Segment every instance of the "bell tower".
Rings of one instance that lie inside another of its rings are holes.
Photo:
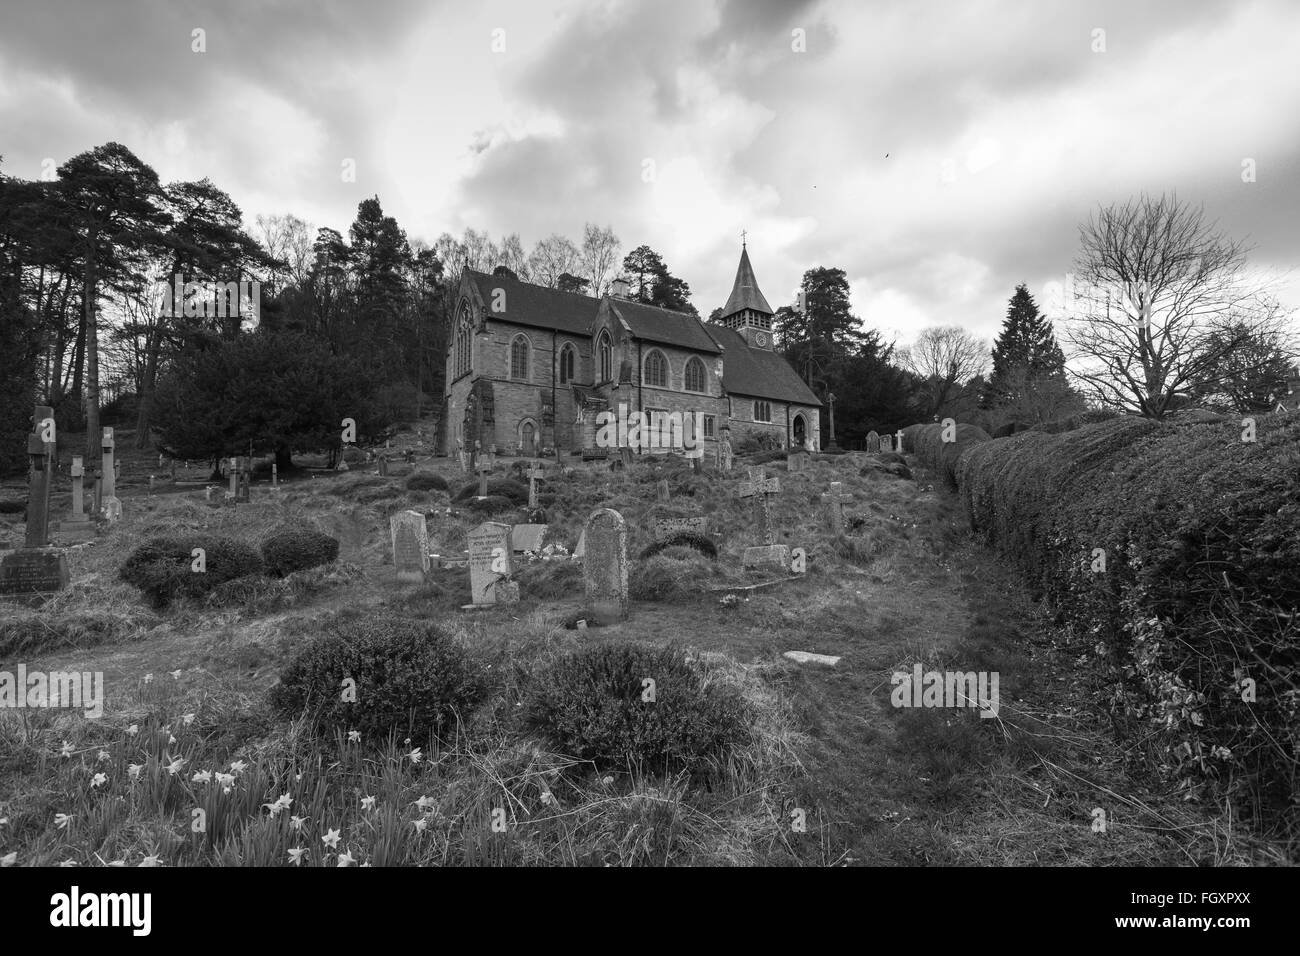
[[[747,251],[747,245],[742,237],[742,251],[732,291],[719,319],[721,324],[738,332],[751,348],[773,349],[772,320],[774,314],[765,298],[759,289]]]

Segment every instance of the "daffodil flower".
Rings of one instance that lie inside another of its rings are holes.
[[[340,838],[340,830],[336,829],[329,829],[326,834],[322,837],[322,842],[332,849],[337,848]]]
[[[426,809],[435,805],[436,800],[426,795],[422,795],[414,804],[421,809]]]
[[[174,679],[179,679],[182,673],[182,669],[177,669],[177,670],[170,672],[170,676]]]
[[[14,851],[0,858],[0,867],[10,867],[14,865],[17,859],[17,852]]]
[[[348,743],[360,743],[361,739],[361,735],[360,731],[354,730],[350,730],[347,735]]]
[[[110,754],[104,750],[100,750],[97,754],[97,762],[102,762],[106,761],[110,759]]]
[[[232,786],[235,778],[233,774],[217,772],[214,779],[228,792]]]
[[[57,813],[55,816],[55,824],[58,829],[66,829],[72,818],[69,814]]]
[[[191,713],[184,715],[182,719],[185,726],[188,726],[192,724],[196,716],[196,713]]]
[[[74,867],[79,865],[77,861],[69,859],[69,860],[62,861],[57,865],[60,867]]]
[[[296,816],[291,816],[291,825],[295,831],[300,831],[303,825],[306,821],[304,817]]]
[[[212,780],[212,775],[211,771],[204,770],[195,772],[191,778],[191,782],[196,783],[208,783]]]
[[[339,868],[349,866],[355,863],[355,860],[350,852],[339,853],[337,865]]]
[[[143,681],[146,685],[153,681],[153,677],[152,673],[148,673],[144,676]]]
[[[146,855],[137,868],[152,868],[160,866],[160,857],[156,855]]]
[[[169,745],[175,745],[177,742],[177,738],[173,735],[169,735]]]
[[[73,746],[64,739],[61,749],[61,756],[66,759],[71,757],[75,751]]]
[[[236,774],[241,773],[248,767],[247,763],[241,760],[235,760],[230,767],[231,771]]]
[[[414,764],[419,765],[423,759],[422,749],[417,747],[412,750],[407,756],[412,762]]]
[[[106,783],[108,778],[104,773],[100,772],[93,775],[90,784],[92,789],[97,788]]]
[[[366,796],[361,799],[362,810],[371,811],[375,808],[376,800],[375,796]]]
[[[296,866],[300,866],[305,849],[306,848],[291,848],[287,851],[290,861]]]
[[[177,758],[169,763],[166,769],[170,775],[175,776],[183,767],[187,761],[183,758]]]
[[[138,779],[144,766],[142,765],[133,763],[128,766],[128,770],[129,776],[133,779]]]
[[[428,822],[427,819],[422,818],[412,821],[416,831],[418,834],[422,834],[428,826]]]
[[[126,731],[129,736],[134,736],[138,734],[139,729],[137,724],[133,724],[128,727]]]

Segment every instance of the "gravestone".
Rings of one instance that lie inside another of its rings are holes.
[[[464,447],[463,440],[458,438],[457,441],[457,459],[462,471],[462,475],[468,475],[469,471],[469,455]]]
[[[654,519],[653,532],[655,540],[660,541],[682,533],[690,533],[709,536],[709,519],[706,515],[692,517],[661,517]]]
[[[790,473],[800,473],[808,470],[810,459],[809,453],[802,448],[791,453],[787,457],[787,468]]]
[[[572,555],[573,559],[584,559],[586,552],[586,532],[585,528],[580,533],[580,535]]]
[[[410,509],[391,516],[390,523],[393,558],[397,579],[404,582],[422,583],[425,579],[429,568],[429,552],[427,526],[424,514]]]
[[[624,472],[633,462],[633,452],[630,446],[624,446],[620,448],[620,459]]]
[[[729,437],[724,436],[718,446],[719,467],[723,474],[730,474],[733,468],[734,456],[732,446]]]
[[[869,452],[880,452],[880,438],[877,432],[873,430],[868,433],[866,440],[866,450]]]
[[[272,483],[271,487],[273,491],[279,491],[280,488],[278,480],[278,465],[273,462],[271,466],[271,475]]]
[[[510,580],[512,560],[511,526],[498,522],[486,522],[469,532],[468,537],[472,604],[463,607],[470,608],[489,606],[499,603],[513,603],[518,601],[518,583]]]
[[[545,524],[522,524],[513,526],[511,537],[513,553],[534,552],[540,552],[543,546],[543,542],[549,526]]]
[[[584,562],[584,578],[587,609],[600,624],[613,624],[626,618],[628,607],[628,580],[627,531],[625,521],[620,513],[611,509],[598,509],[590,515],[585,525],[586,545],[589,555]]]
[[[11,598],[24,601],[41,599],[68,586],[70,577],[66,556],[62,550],[51,548],[29,549],[25,548],[0,556],[0,597]]]
[[[892,439],[890,435],[886,434],[881,436],[879,440],[880,444],[880,450],[886,452],[893,452]]]
[[[740,498],[751,498],[755,500],[760,535],[764,543],[760,546],[747,547],[743,554],[742,563],[747,567],[778,566],[788,570],[790,560],[789,547],[775,544],[775,534],[771,520],[769,496],[780,492],[779,479],[765,477],[763,468],[749,468],[747,481],[742,483],[739,492]]]
[[[226,497],[233,501],[237,499],[239,491],[238,476],[238,459],[231,457],[229,461],[227,472],[229,479],[229,490]]]
[[[29,483],[28,506],[24,547],[0,558],[0,596],[39,603],[46,596],[67,586],[70,578],[66,557],[61,550],[46,547],[48,540],[48,502],[53,460],[53,411],[47,407],[36,406],[35,429],[27,438],[31,469]]]
[[[383,477],[387,477],[389,473],[389,465],[387,455],[380,455],[378,462],[378,474]]]
[[[49,497],[52,459],[50,453],[50,445],[45,442],[38,431],[28,435],[28,453],[31,466],[24,547],[29,548],[42,548],[49,544]],[[42,420],[39,414],[42,410],[38,406],[37,429]]]
[[[845,499],[842,492],[842,482],[835,481],[830,483],[830,490],[822,495],[827,504],[831,530],[836,536],[844,534],[844,505]]]
[[[239,482],[236,500],[242,502],[251,502],[251,482],[252,462],[251,458],[238,459],[239,463],[238,474]]]
[[[488,496],[488,477],[492,471],[492,463],[487,456],[481,456],[475,465],[479,478],[478,498],[484,498]]]
[[[546,472],[540,461],[534,461],[526,474],[529,481],[529,490],[528,507],[535,510],[538,506],[537,487],[537,481],[544,479]]]
[[[665,479],[660,479],[656,484],[656,490],[657,500],[662,503],[668,502],[671,496],[668,481]]]
[[[120,500],[116,497],[115,486],[117,475],[117,464],[114,457],[115,444],[113,427],[104,427],[102,431],[101,450],[102,455],[101,474],[101,506],[103,517],[110,522],[118,520],[122,512]]]
[[[51,528],[64,539],[73,538],[80,540],[88,540],[94,537],[93,527],[85,511],[84,490],[84,466],[82,456],[73,456],[70,471],[72,483],[72,504],[70,514],[64,519],[52,525]]]
[[[901,454],[904,449],[904,432],[900,429],[895,433],[896,444],[895,451]]]

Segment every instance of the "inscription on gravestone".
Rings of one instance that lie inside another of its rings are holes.
[[[627,617],[628,601],[627,526],[621,514],[611,509],[597,509],[588,519],[585,527],[587,556],[583,565],[587,607],[597,621],[603,624],[613,624]]]
[[[472,604],[466,607],[479,607],[502,603],[512,603],[518,600],[518,584],[508,580],[513,570],[512,562],[511,525],[496,522],[484,522],[468,534],[469,558]]]
[[[394,515],[390,520],[394,566],[398,580],[417,583],[424,581],[429,568],[429,555],[427,526],[425,516],[419,512],[408,510]]]

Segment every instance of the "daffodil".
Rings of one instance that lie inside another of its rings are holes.
[[[14,851],[0,858],[0,867],[10,867],[14,865],[17,859],[17,852]]]
[[[369,811],[375,810],[376,798],[373,796],[366,796],[361,799],[361,805],[364,811]]]
[[[182,720],[184,725],[187,726],[191,725],[196,717],[196,713],[190,713],[183,716]]]
[[[291,816],[291,825],[295,831],[300,831],[303,825],[306,821],[305,817],[295,816]]]
[[[169,745],[175,745],[177,742],[177,738],[173,735],[169,734]]]
[[[57,865],[60,867],[74,867],[79,865],[77,861],[69,859],[69,860],[62,861]]]
[[[414,804],[421,809],[426,809],[435,805],[436,801],[432,798],[426,795],[422,795]]]
[[[300,866],[305,849],[306,848],[291,848],[287,851],[290,861],[296,866]]]
[[[160,866],[160,857],[157,855],[146,855],[138,866],[140,868],[152,868]]]
[[[61,749],[61,756],[66,759],[71,757],[75,751],[74,747],[64,739]]]
[[[140,764],[133,763],[128,766],[128,773],[131,779],[138,779],[144,766]]]
[[[428,826],[428,822],[427,819],[422,818],[412,821],[416,831],[418,834],[422,834]]]
[[[346,867],[355,863],[355,859],[350,852],[339,853],[337,865],[339,867]]]
[[[138,734],[139,729],[137,724],[133,724],[128,727],[126,731],[129,736],[134,736]]]
[[[55,816],[55,824],[58,829],[66,829],[72,818],[69,814],[57,813]]]
[[[170,672],[170,676],[174,679],[179,679],[182,673],[182,669],[178,669]]]
[[[187,761],[183,758],[177,758],[168,764],[166,769],[170,775],[175,776],[183,767]]]
[[[414,764],[419,765],[423,759],[422,749],[417,747],[412,750],[407,756],[412,762]]]
[[[361,735],[360,731],[354,730],[350,730],[347,735],[348,743],[360,743],[361,739]]]
[[[209,783],[212,778],[212,771],[203,770],[194,773],[191,778],[191,782],[196,783]]]
[[[293,801],[287,793],[280,796],[277,800],[272,803],[267,803],[263,806],[268,809],[272,816],[277,816],[280,811],[288,810]]]
[[[148,673],[144,676],[143,681],[146,685],[153,681],[153,677],[152,673]]]
[[[107,782],[107,777],[105,773],[100,772],[93,775],[91,779],[90,785],[92,789],[97,788],[103,785]]]
[[[100,750],[97,754],[97,762],[104,762],[110,759],[110,754],[104,750]]]
[[[235,779],[233,774],[220,772],[216,772],[214,776],[217,783],[228,791],[233,785]]]
[[[332,849],[336,848],[340,839],[340,830],[336,829],[329,829],[326,834],[322,837],[322,842]]]
[[[237,760],[231,763],[230,770],[236,774],[241,773],[248,767],[247,763],[241,760]]]

